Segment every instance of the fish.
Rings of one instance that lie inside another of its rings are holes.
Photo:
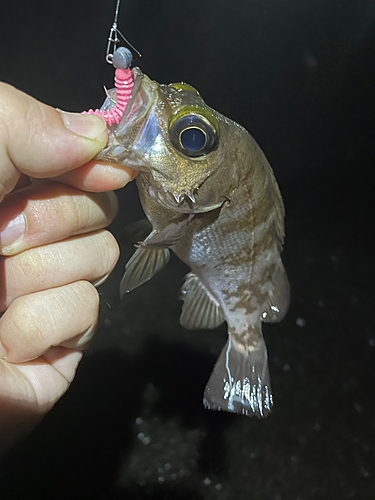
[[[172,250],[190,269],[181,290],[182,304],[180,324],[187,329],[213,329],[226,322],[228,330],[228,339],[215,365],[204,391],[203,402],[204,408],[260,417],[268,416],[273,404],[266,345],[262,333],[262,322],[280,322],[286,314],[289,304],[289,284],[280,255],[284,238],[284,205],[274,174],[263,152],[250,134],[241,126],[208,106],[196,89],[186,83],[160,84],[152,80],[136,66],[132,71],[134,85],[124,113],[120,121],[109,126],[109,141],[97,159],[123,165],[139,172],[136,181],[142,206],[146,216],[143,239],[136,244],[136,250],[128,262],[120,287],[122,296],[146,282],[166,265]],[[116,91],[112,88],[101,109],[108,112],[116,104]]]

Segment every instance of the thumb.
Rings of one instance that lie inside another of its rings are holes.
[[[54,177],[79,167],[94,157],[107,143],[107,128],[104,120],[94,115],[63,112],[41,103],[27,95],[4,83],[0,83],[0,200],[13,189],[21,173],[38,178]]]

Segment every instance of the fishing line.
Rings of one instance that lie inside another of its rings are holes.
[[[117,26],[120,4],[121,0],[117,0],[116,3],[114,18],[112,26],[110,29],[107,46],[105,60],[110,64],[112,64],[112,60],[115,52],[117,48],[117,44],[121,41],[119,40],[118,35],[122,38],[127,45],[136,52],[139,57],[142,57],[141,53],[130,43],[120,31]]]

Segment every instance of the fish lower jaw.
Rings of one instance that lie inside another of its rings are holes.
[[[193,211],[192,213],[204,213],[209,212],[216,209],[221,207],[225,202],[219,202],[208,206],[202,207],[200,207]]]
[[[195,196],[183,193],[181,195],[158,189],[151,185],[148,188],[149,195],[157,202],[165,208],[177,212],[191,214],[208,212],[223,206],[224,201],[202,206],[197,201]]]

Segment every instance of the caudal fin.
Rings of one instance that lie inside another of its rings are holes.
[[[259,349],[251,351],[229,337],[228,341],[221,353],[205,389],[203,403],[207,409],[226,411],[250,416],[265,417],[271,411],[273,404],[268,367],[266,346],[262,338]]]

